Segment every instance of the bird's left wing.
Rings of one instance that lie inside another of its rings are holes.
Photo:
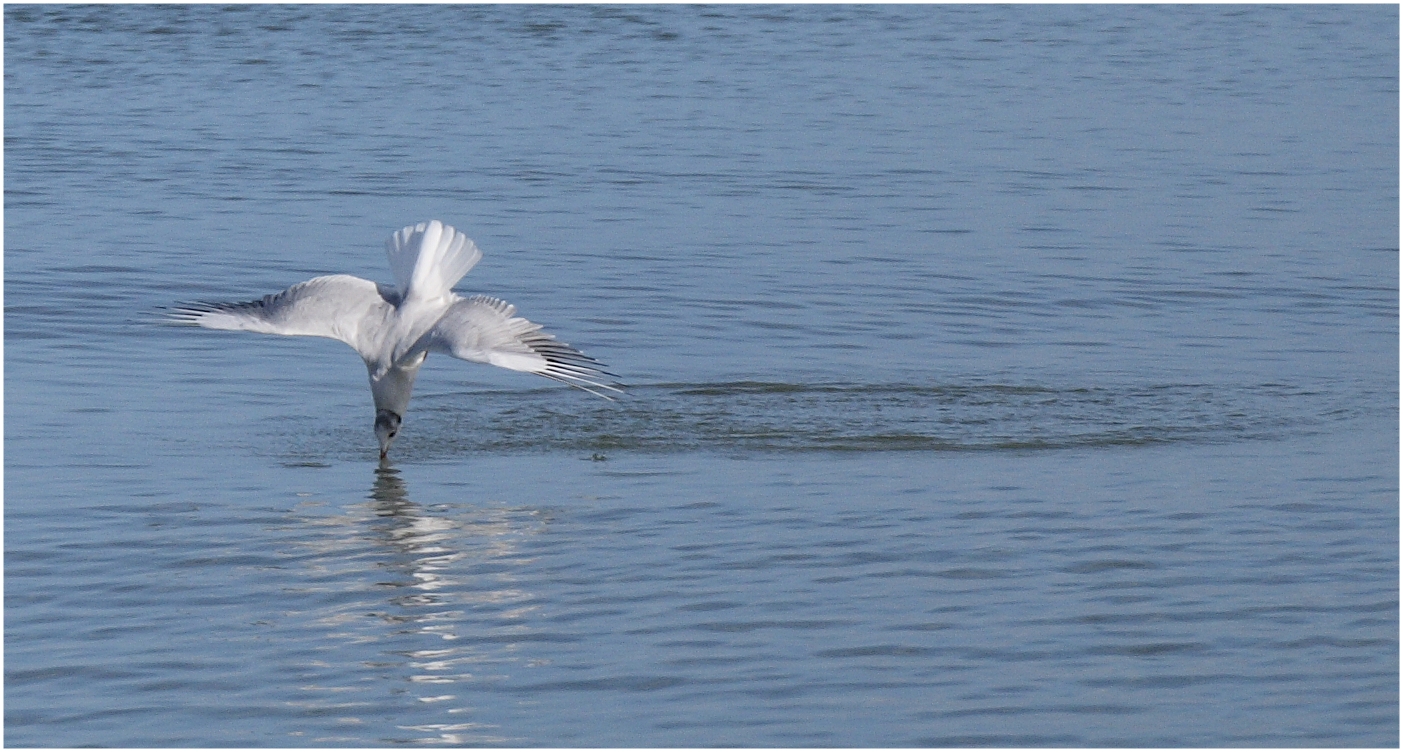
[[[361,325],[375,312],[394,308],[385,296],[392,293],[373,282],[348,275],[331,275],[316,278],[294,285],[286,290],[250,302],[198,302],[177,304],[166,311],[166,320],[172,323],[194,325],[212,329],[259,332],[273,334],[325,337],[340,340],[361,351]]]
[[[541,330],[542,326],[515,315],[516,307],[501,300],[484,295],[458,300],[447,310],[434,327],[419,340],[417,349],[442,352],[464,360],[489,364],[513,370],[538,374],[608,399],[613,399],[599,390],[622,392],[622,386],[592,358]]]

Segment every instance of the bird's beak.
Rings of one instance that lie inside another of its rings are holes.
[[[387,459],[387,450],[382,450],[380,453],[380,460],[384,460]]]

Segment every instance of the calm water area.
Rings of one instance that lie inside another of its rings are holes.
[[[4,6],[4,742],[10,746],[1396,746],[1399,741],[1399,12],[1397,6]],[[382,244],[400,226],[436,218],[464,230],[485,254],[458,290],[499,296],[610,367],[631,388],[614,404],[526,375],[431,355],[389,462],[378,464],[370,396],[361,360],[340,342],[157,326],[155,312],[180,300],[250,300],[322,273],[391,281]]]

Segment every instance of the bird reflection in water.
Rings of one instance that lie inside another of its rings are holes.
[[[448,518],[431,515],[409,499],[407,490],[399,471],[383,460],[376,471],[376,478],[370,494],[372,513],[383,522],[374,526],[378,536],[395,554],[394,560],[383,563],[386,569],[403,575],[404,579],[382,585],[416,591],[396,596],[389,602],[404,607],[445,605],[453,599],[446,599],[437,592],[457,584],[448,573],[454,563],[467,557],[467,552],[452,548],[453,538],[459,536],[458,524]],[[462,612],[443,612],[396,618],[388,615],[390,621],[414,620],[420,618],[451,620]],[[457,639],[458,635],[451,631],[451,623],[435,629],[426,627],[425,631],[440,633],[444,639]],[[497,531],[481,531],[490,534]]]
[[[334,646],[348,650],[351,661],[326,667],[332,675],[321,677],[337,684],[304,688],[326,690],[325,702],[298,703],[321,709],[379,704],[362,693],[386,691],[400,730],[417,736],[392,741],[437,744],[500,744],[511,740],[494,735],[495,725],[472,721],[468,705],[480,706],[481,696],[469,700],[474,690],[509,677],[513,666],[527,662],[517,651],[532,638],[526,618],[535,608],[534,597],[518,588],[513,571],[526,561],[517,548],[521,538],[536,533],[545,522],[537,510],[445,504],[427,506],[413,501],[398,469],[383,461],[377,469],[367,503],[352,505],[339,514],[308,521],[330,528],[314,544],[313,568],[321,576],[316,591],[343,595],[312,614],[312,624],[333,628]],[[353,592],[359,596],[349,603],[343,597]]]

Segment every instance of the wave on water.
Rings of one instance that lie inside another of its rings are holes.
[[[1189,384],[1070,388],[1028,385],[799,384],[743,381],[719,383],[666,383],[631,387],[625,397],[614,403],[554,388],[527,390],[427,394],[417,397],[396,452],[404,459],[430,459],[471,454],[566,451],[605,455],[610,452],[819,452],[1035,450],[1279,438],[1339,416],[1322,393],[1285,385],[1222,386]],[[299,454],[325,455],[373,449],[368,425],[301,437]]]

